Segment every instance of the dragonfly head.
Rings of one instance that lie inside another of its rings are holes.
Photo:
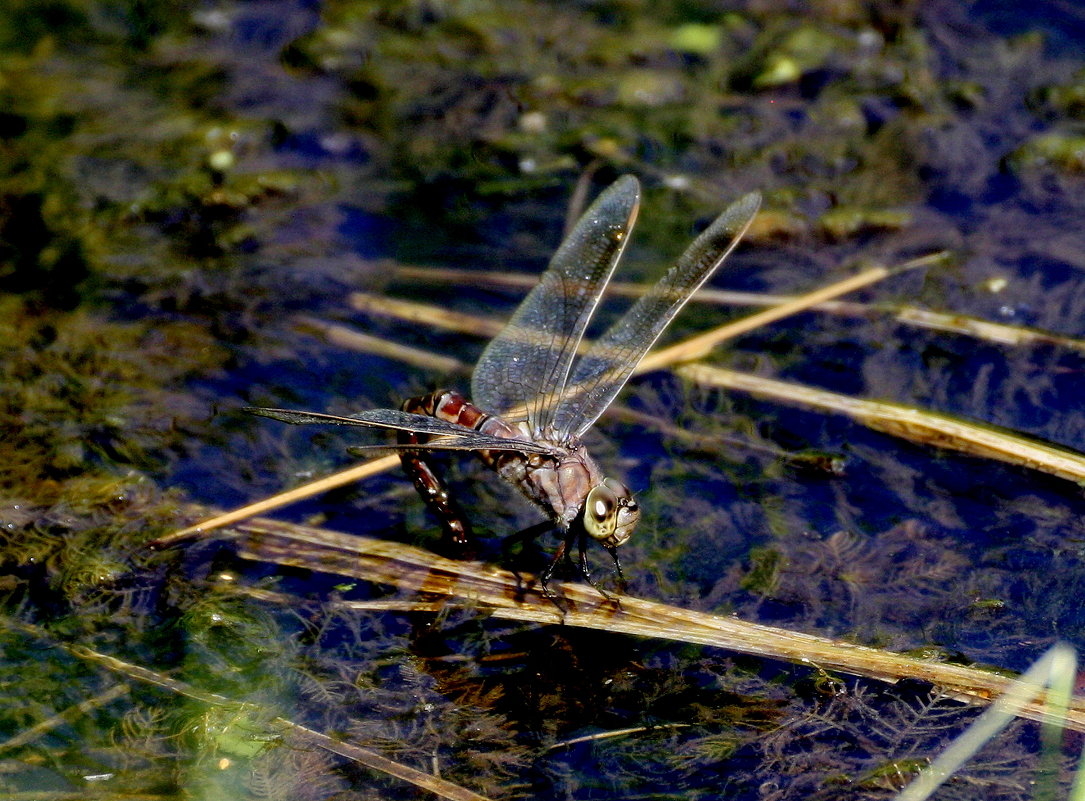
[[[605,478],[602,482],[591,489],[585,502],[583,513],[583,520],[586,532],[594,539],[608,548],[614,548],[626,542],[630,537],[639,519],[640,510],[629,489],[621,482],[611,478]]]

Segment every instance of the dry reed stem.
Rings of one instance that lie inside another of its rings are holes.
[[[1079,484],[1085,482],[1085,455],[1029,439],[1018,434],[932,412],[892,403],[862,400],[823,390],[700,364],[688,364],[675,369],[678,375],[700,385],[747,392],[779,401],[846,415],[875,430],[925,445],[947,449],[1041,471]]]
[[[829,300],[817,303],[811,310],[826,313],[866,318],[877,316],[892,316],[899,322],[917,327],[965,336],[997,344],[1015,346],[1046,344],[1084,352],[1085,340],[1057,335],[1037,329],[992,322],[966,315],[936,311],[900,304],[867,304],[848,301]],[[536,275],[449,268],[405,266],[390,262],[387,266],[401,279],[428,283],[441,282],[470,286],[485,286],[529,290],[539,281]],[[773,307],[794,301],[797,296],[768,294],[704,288],[693,296],[691,303],[708,303],[721,306],[748,306]],[[608,287],[608,294],[636,298],[645,293],[651,285],[642,283],[612,282]],[[353,297],[359,298],[355,308],[379,315],[397,316],[381,305],[377,296],[356,293]],[[370,306],[367,298],[375,298],[379,301]]]
[[[308,498],[351,482],[361,480],[397,467],[400,463],[398,455],[393,454],[374,459],[317,480],[221,514],[148,542],[148,547],[157,548],[169,547],[259,514]]]
[[[64,710],[21,731],[7,740],[0,743],[0,753],[29,744],[60,726],[69,725],[93,710],[106,705],[129,693],[129,687],[124,684],[115,684],[102,692]]]
[[[745,391],[783,401],[847,415],[873,429],[924,445],[944,448],[1025,467],[1079,483],[1085,482],[1085,456],[1070,450],[1037,442],[1021,435],[927,411],[896,404],[857,399],[835,393],[703,365],[688,364],[675,370],[678,374],[695,383]],[[882,278],[900,269],[874,268],[837,283],[795,299],[784,309],[770,309],[722,326],[673,346],[648,355],[636,369],[637,374],[697,358],[715,345],[786,315],[810,308],[828,295],[834,296]],[[438,325],[448,322],[463,331],[478,330],[484,321],[465,315],[446,321],[438,314],[430,321]],[[419,305],[394,301],[384,308],[390,314],[406,313],[419,320],[427,318]],[[371,310],[381,304],[374,302]]]
[[[638,366],[636,375],[682,361],[687,361],[706,355],[712,348],[726,340],[787,317],[810,309],[829,300],[867,286],[908,270],[926,266],[942,258],[940,253],[891,268],[876,266],[801,296],[789,298],[783,303],[711,330],[686,341],[648,355]],[[358,311],[390,317],[404,322],[424,324],[460,333],[489,337],[495,336],[505,327],[503,322],[420,303],[357,292],[348,296],[349,303]]]
[[[404,322],[440,328],[451,331],[491,338],[499,333],[504,326],[504,321],[454,311],[441,307],[361,292],[353,292],[348,295],[348,301],[353,308],[364,313],[385,316]]]
[[[641,726],[603,731],[571,738],[547,746],[543,751],[548,752],[562,749],[588,742],[594,742],[628,736],[641,733],[690,728],[694,724],[682,723],[671,723],[647,726]]]
[[[927,661],[844,642],[743,621],[731,616],[718,616],[627,596],[615,602],[603,598],[592,586],[562,582],[560,595],[568,610],[563,614],[539,592],[533,576],[519,575],[485,564],[447,559],[424,550],[393,542],[257,518],[238,526],[238,550],[241,557],[394,586],[418,596],[417,611],[434,611],[454,601],[501,619],[567,625],[723,648],[730,651],[792,662],[818,670],[832,670],[892,683],[907,677],[932,683],[945,696],[970,703],[987,703],[1003,692],[1013,679],[978,669]],[[1064,722],[1070,728],[1085,732],[1085,698],[1075,697]],[[1039,701],[1028,706],[1022,716],[1038,721],[1052,718]],[[392,608],[402,609],[402,600],[396,599]],[[369,602],[357,609],[373,609]],[[350,602],[337,602],[351,608]]]
[[[343,325],[339,325],[305,315],[298,315],[294,319],[301,325],[319,332],[330,344],[360,352],[369,353],[447,375],[458,373],[466,373],[470,371],[470,366],[455,358],[444,356],[356,331]]]
[[[637,375],[672,365],[679,362],[691,361],[707,355],[715,347],[725,341],[784,318],[809,309],[820,303],[865,287],[908,269],[913,269],[928,264],[934,257],[922,258],[896,268],[877,266],[793,299],[779,306],[770,308],[709,331],[680,343],[649,354],[640,362],[635,371]]]

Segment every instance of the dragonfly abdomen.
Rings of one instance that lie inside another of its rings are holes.
[[[405,401],[402,406],[403,411],[429,416],[495,436],[509,438],[522,438],[524,433],[500,418],[486,412],[471,402],[462,394],[453,390],[442,389]]]

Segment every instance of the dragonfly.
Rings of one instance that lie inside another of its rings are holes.
[[[248,407],[244,411],[292,424],[326,424],[396,431],[399,442],[387,446],[399,451],[403,468],[441,525],[447,550],[468,556],[475,544],[468,521],[432,465],[430,454],[441,451],[472,451],[548,516],[542,527],[555,529],[561,541],[539,580],[544,596],[556,599],[548,585],[557,568],[577,547],[579,573],[594,587],[587,559],[588,542],[597,542],[611,554],[619,579],[624,579],[617,549],[629,540],[640,518],[640,507],[624,482],[605,475],[581,439],[610,405],[664,329],[735,248],[760,207],[760,194],[751,192],[731,204],[699,235],[670,269],[592,344],[584,348],[583,337],[629,240],[640,207],[640,183],[628,174],[609,186],[584,213],[561,244],[538,283],[523,300],[501,332],[489,342],[473,370],[470,398],[447,388],[407,400],[400,409],[375,409],[345,416],[276,408]]]

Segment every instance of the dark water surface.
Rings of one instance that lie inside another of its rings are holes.
[[[389,406],[438,386],[469,387],[467,373],[430,370],[330,343],[313,325],[331,323],[473,364],[486,339],[354,311],[349,293],[363,291],[503,320],[524,291],[396,274],[400,264],[540,274],[559,240],[577,180],[589,175],[592,195],[623,172],[646,185],[639,226],[616,280],[652,280],[732,198],[759,189],[764,211],[713,287],[784,295],[812,290],[873,263],[896,264],[944,249],[944,263],[890,279],[847,299],[872,304],[862,313],[805,312],[717,348],[707,362],[869,400],[884,400],[991,424],[1072,449],[1085,449],[1085,15],[1072,3],[815,4],[800,14],[769,4],[343,3],[22,4],[0,23],[0,311],[6,329],[2,384],[3,532],[0,536],[0,796],[15,798],[415,798],[422,789],[285,737],[275,718],[299,722],[493,798],[886,798],[976,715],[912,682],[893,687],[709,649],[492,620],[469,610],[434,616],[334,612],[326,600],[384,598],[385,589],[241,560],[222,542],[151,555],[141,544],[193,521],[187,502],[230,509],[351,464],[346,445],[384,442],[378,435],[289,427],[236,412],[248,403],[342,413]],[[636,489],[645,517],[625,552],[630,595],[890,649],[1020,672],[1056,641],[1085,646],[1085,500],[1078,485],[1040,472],[909,442],[804,406],[691,385],[662,372],[634,380],[618,401],[661,422],[653,428],[604,417],[590,441],[601,462]],[[432,547],[437,528],[404,478],[391,473],[282,509],[278,518]],[[1032,798],[1041,747],[1035,727],[1016,724],[937,797]],[[448,458],[450,481],[497,561],[501,535],[537,522],[538,514],[479,464]],[[1016,345],[900,322],[901,305],[1040,331],[1045,340]],[[692,303],[666,335],[671,342],[748,313],[742,307]],[[191,692],[139,682],[135,668],[168,676]],[[517,566],[538,571],[553,543],[544,539]],[[815,453],[843,462],[842,475],[809,469]]]

